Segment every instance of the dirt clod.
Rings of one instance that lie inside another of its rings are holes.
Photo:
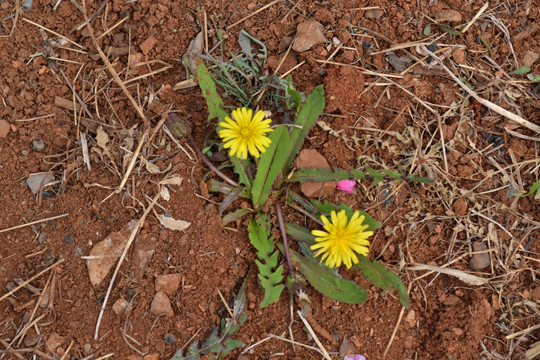
[[[0,138],[6,138],[9,133],[10,129],[10,125],[8,121],[3,119],[0,119]]]
[[[178,290],[180,283],[180,276],[177,274],[169,274],[165,275],[160,275],[156,278],[155,283],[155,289],[157,293],[161,291],[168,295],[171,295]]]

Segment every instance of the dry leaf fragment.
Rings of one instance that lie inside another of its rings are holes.
[[[169,171],[172,166],[170,163],[167,168],[162,171],[160,170],[158,166],[153,163],[152,163],[146,159],[141,157],[145,163],[146,169],[152,174],[161,174],[166,172]]]
[[[440,267],[421,264],[420,264],[406,268],[409,270],[427,270],[445,274],[456,277],[462,281],[470,285],[476,286],[483,285],[489,282],[489,280],[484,278],[469,274],[465,272],[459,270]]]
[[[174,177],[167,178],[160,181],[159,184],[164,185],[181,185],[183,180],[184,179],[180,176],[172,176]]]
[[[167,187],[166,186],[162,186],[160,191],[160,195],[165,201],[169,201],[170,199],[170,194]]]
[[[156,215],[161,224],[165,227],[172,230],[176,230],[179,231],[184,230],[189,227],[191,223],[183,220],[177,219],[172,218],[172,217],[164,215],[165,214],[158,214]]]

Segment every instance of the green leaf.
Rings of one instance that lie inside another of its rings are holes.
[[[527,78],[532,81],[536,82],[540,82],[540,74],[527,74]]]
[[[246,173],[245,169],[250,165],[250,163],[248,159],[241,160],[235,156],[230,156],[230,159],[233,164],[234,169],[235,173],[239,176],[239,180],[240,184],[243,184],[247,189],[248,193],[251,193],[250,188],[251,190],[251,182],[249,178]]]
[[[444,25],[438,24],[436,25],[443,31],[448,33],[452,35],[461,35],[461,31],[455,30]]]
[[[376,186],[379,183],[384,180],[384,175],[380,172],[368,167],[366,167],[366,171],[373,176],[372,184]]]
[[[431,33],[431,24],[427,24],[425,27],[423,32],[424,36],[429,36]]]
[[[290,249],[291,259],[293,266],[297,268],[307,279],[315,289],[325,296],[338,301],[351,304],[356,304],[364,302],[368,297],[367,291],[351,281],[344,279],[339,275],[320,264],[317,260],[309,259]],[[283,245],[278,242],[278,247],[283,251]]]
[[[302,96],[294,87],[290,81],[289,84],[287,88],[287,92],[292,98],[294,103],[294,107],[296,111],[297,111],[302,101]]]
[[[398,293],[401,304],[407,308],[409,307],[409,297],[406,289],[400,278],[395,274],[387,269],[377,261],[371,262],[367,257],[360,255],[359,258],[359,262],[353,266],[354,268],[362,271],[363,276],[375,285],[382,289],[387,291],[394,288]]]
[[[223,217],[222,221],[222,225],[225,226],[228,224],[237,220],[244,216],[253,212],[253,210],[249,208],[242,208],[238,209],[228,213],[224,216]]]
[[[536,199],[540,199],[540,179],[532,184],[529,190],[526,194],[515,194],[516,197],[527,197],[534,193],[534,192],[538,192],[537,193],[535,196]]]
[[[257,249],[257,256],[259,260],[255,260],[259,272],[258,276],[260,284],[264,291],[264,297],[260,305],[262,308],[271,304],[277,300],[285,287],[281,283],[283,279],[283,265],[280,265],[277,269],[273,270],[277,265],[278,261],[278,251],[274,251],[274,244],[273,237],[270,236],[269,224],[262,216],[256,220],[252,218],[248,226],[248,233],[251,244]]]
[[[222,109],[223,102],[217,91],[215,83],[207,69],[203,61],[197,64],[197,75],[199,86],[206,101],[209,113],[208,120],[218,117],[219,121],[223,121],[228,114]]]
[[[509,73],[510,74],[525,74],[531,71],[531,68],[528,66],[520,66],[519,68]]]
[[[235,339],[229,339],[225,342],[225,346],[228,350],[232,350],[236,348],[242,347],[245,345],[242,341]]]
[[[315,238],[308,229],[293,223],[285,223],[285,229],[287,234],[292,237],[298,241],[304,242],[309,244],[310,245],[316,244],[315,243]]]
[[[345,170],[337,169],[339,170],[325,169],[310,169],[304,168],[294,172],[293,175],[286,180],[288,182],[305,182],[307,181],[320,182],[337,181],[350,179],[352,174]]]
[[[290,133],[290,144],[284,169],[289,169],[300,149],[308,133],[315,124],[325,105],[324,94],[324,90],[322,85],[318,85],[307,98],[306,101],[298,106],[295,123],[296,127],[293,128]]]
[[[284,163],[286,159],[287,151],[289,144],[289,134],[287,128],[284,126],[277,126],[270,135],[271,144],[262,155],[258,164],[256,176],[252,188],[252,199],[254,207],[262,206],[267,200],[274,182],[282,171]]]
[[[480,41],[485,45],[488,50],[490,57],[493,57],[492,47],[489,41],[482,36],[479,36]]]

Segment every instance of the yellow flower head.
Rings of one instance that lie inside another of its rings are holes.
[[[226,117],[224,121],[219,124],[223,129],[219,131],[219,135],[223,140],[225,148],[230,148],[229,156],[234,156],[245,159],[248,157],[248,152],[257,159],[260,155],[260,153],[264,153],[271,142],[267,134],[273,131],[270,127],[271,119],[264,119],[265,115],[263,111],[259,111],[253,116],[253,110],[244,107],[233,110],[232,115],[233,119]]]
[[[313,250],[319,249],[317,256],[322,254],[321,263],[326,259],[325,264],[332,268],[339,267],[343,262],[349,270],[353,265],[359,262],[357,254],[368,256],[370,242],[366,239],[373,234],[373,231],[366,231],[369,225],[362,225],[365,218],[359,211],[355,211],[349,221],[344,209],[338,213],[331,211],[331,223],[324,215],[320,216],[326,231],[316,230],[310,231],[315,237],[317,243],[309,247]]]

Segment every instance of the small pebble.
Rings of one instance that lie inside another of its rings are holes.
[[[166,343],[166,344],[171,345],[176,343],[176,338],[172,334],[168,334],[168,333],[164,335],[164,339]]]
[[[45,145],[44,141],[40,139],[41,140],[33,140],[32,143],[32,148],[36,151],[40,152],[44,150],[45,146]]]
[[[26,156],[24,157],[28,156],[29,153],[28,150],[25,149],[21,151],[22,156]]]
[[[89,355],[91,353],[92,349],[92,348],[91,344],[87,343],[83,345],[83,350],[85,354],[85,355]]]
[[[0,138],[6,138],[10,131],[10,125],[8,121],[3,119],[0,119]]]

